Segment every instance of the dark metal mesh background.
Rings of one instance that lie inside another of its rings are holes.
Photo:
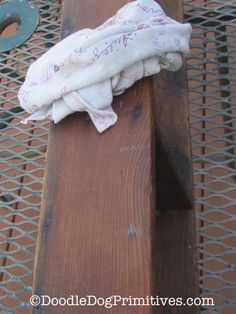
[[[185,20],[193,24],[194,30],[191,42],[191,53],[187,61],[188,71],[191,127],[192,138],[198,238],[200,286],[202,296],[213,296],[217,305],[214,309],[206,310],[206,313],[222,313],[227,314],[236,313],[236,168],[235,146],[236,130],[236,96],[235,92],[236,78],[236,53],[235,49],[236,33],[235,27],[236,1],[185,0]],[[0,313],[30,313],[28,302],[32,292],[32,274],[37,231],[48,128],[48,123],[35,123],[25,126],[20,123],[25,113],[20,113],[16,96],[17,89],[22,82],[29,64],[56,42],[59,38],[61,19],[61,0],[36,0],[31,2],[39,6],[41,19],[39,27],[27,43],[9,53],[0,54],[0,98],[1,102],[0,121],[0,264]]]
[[[201,0],[195,1],[185,0],[185,20],[191,23],[194,29],[191,44],[191,54],[187,61],[188,73],[190,112],[190,117],[193,151],[195,194],[195,200],[197,216],[197,224],[199,259],[200,288],[202,296],[213,296],[217,305],[215,310],[211,309],[205,312],[230,314],[236,313],[236,154],[236,55],[236,1],[224,0]]]
[[[29,298],[32,293],[32,275],[36,240],[40,205],[46,147],[47,143],[48,123],[34,123],[24,126],[20,121],[25,117],[25,113],[19,113],[18,101],[16,96],[19,86],[23,81],[29,65],[38,57],[59,40],[61,21],[61,0],[35,0],[31,2],[40,9],[40,22],[36,31],[28,42],[9,52],[0,55],[0,101],[1,105],[0,118],[0,197],[1,204],[0,209],[0,313],[29,313]]]

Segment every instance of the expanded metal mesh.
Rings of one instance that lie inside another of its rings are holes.
[[[185,0],[185,19],[192,24],[194,29],[191,41],[191,53],[187,60],[188,72],[191,128],[193,148],[194,173],[197,219],[199,262],[199,279],[202,296],[213,296],[216,306],[209,309],[201,309],[205,313],[221,313],[228,314],[236,312],[236,204],[236,159],[235,155],[236,121],[236,96],[235,92],[236,78],[236,53],[235,49],[236,33],[235,27],[236,1]],[[1,101],[0,122],[0,198],[1,202],[0,211],[0,313],[30,313],[28,301],[32,291],[32,274],[38,222],[48,129],[48,123],[33,123],[25,126],[20,123],[24,116],[19,107],[16,95],[19,85],[23,82],[28,65],[59,40],[61,17],[61,0],[33,0],[33,4],[37,5],[40,10],[40,24],[33,36],[24,45],[0,56],[0,97]]]
[[[0,210],[0,313],[30,313],[28,300],[32,293],[32,275],[41,196],[43,174],[47,141],[48,123],[32,123],[24,126],[21,121],[25,116],[20,109],[16,94],[25,77],[26,71],[31,63],[59,40],[61,21],[61,0],[35,0],[31,2],[37,6],[40,12],[40,24],[30,40],[21,46],[7,53],[0,53],[0,98],[1,102],[0,121],[0,199],[1,203]]]
[[[236,154],[236,55],[236,1],[224,0],[197,0],[185,0],[185,19],[192,24],[194,30],[191,42],[191,54],[187,60],[188,73],[191,131],[192,135],[196,208],[197,214],[197,222],[199,261],[199,277],[202,296],[213,296],[216,304],[214,308],[203,309],[204,313],[222,313],[227,314],[236,313]]]

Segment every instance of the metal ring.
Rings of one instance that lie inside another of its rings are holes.
[[[27,40],[32,35],[36,28],[38,24],[39,20],[39,11],[37,7],[25,0],[11,0],[0,5],[0,33],[10,24],[16,22],[20,25],[16,33],[7,37],[0,36],[0,52],[5,52],[13,49],[19,46]]]

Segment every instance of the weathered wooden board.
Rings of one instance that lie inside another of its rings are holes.
[[[191,147],[188,116],[188,97],[187,80],[185,67],[182,67],[180,71],[174,73],[163,71],[154,79],[154,97],[156,144],[156,164],[157,214],[156,221],[157,235],[155,245],[155,273],[156,293],[163,297],[182,297],[185,304],[187,298],[194,298],[198,296],[197,260],[196,238],[195,231],[195,217],[193,201],[193,187],[192,164]],[[179,21],[183,21],[183,2],[170,0],[158,0],[166,14]],[[170,307],[168,306],[161,309],[160,313],[199,313],[200,309],[196,307],[180,306],[182,307]]]
[[[92,123],[80,114],[74,114],[59,124],[51,127],[48,152],[48,161],[44,189],[35,272],[34,293],[39,295],[62,296],[67,297],[74,293],[80,296],[92,295],[106,297],[115,294],[123,296],[144,296],[152,294],[153,267],[152,262],[153,213],[155,208],[154,197],[155,187],[153,165],[154,144],[153,120],[150,78],[137,84],[123,95],[114,99],[114,107],[119,116],[119,122],[101,136],[96,130]],[[83,1],[67,0],[64,4],[64,19],[62,31],[63,36],[84,27],[95,27],[128,1],[113,1],[105,2],[98,0]],[[50,313],[91,313],[91,307],[66,308],[50,307]],[[134,307],[117,307],[112,309],[112,313],[133,313]],[[104,307],[92,308],[92,313],[104,313]],[[136,313],[151,313],[151,307],[147,307]],[[41,313],[49,313],[49,307],[41,307]],[[35,307],[35,313],[40,310]]]
[[[187,81],[185,67],[182,67],[180,71],[176,72],[171,72],[163,71],[155,77],[153,87],[155,107],[155,112],[156,146],[158,151],[157,158],[157,206],[159,210],[178,209],[193,209],[193,182],[192,167],[191,148],[188,116],[188,98]],[[181,22],[183,21],[183,1],[161,0],[159,2],[167,15]]]
[[[167,84],[174,81],[167,73],[160,77],[145,79],[137,83],[123,95],[115,98],[113,106],[119,117],[118,123],[102,135],[98,134],[91,122],[82,114],[74,114],[59,124],[51,126],[39,234],[34,277],[34,294],[55,297],[69,297],[70,295],[106,297],[115,294],[123,296],[144,297],[158,294],[162,296],[170,297],[179,294],[184,297],[196,291],[196,279],[193,211],[177,211],[173,212],[168,210],[191,208],[191,186],[185,185],[184,176],[191,184],[191,166],[185,167],[185,171],[179,170],[180,174],[173,185],[178,188],[177,182],[181,182],[182,200],[178,202],[179,192],[174,194],[171,187],[165,195],[158,187],[156,196],[156,178],[156,163],[165,160],[159,156],[163,151],[161,147],[170,148],[171,142],[190,160],[190,149],[186,110],[186,88],[175,89],[183,101],[172,103],[175,98],[165,91]],[[120,7],[130,1],[114,0],[106,2],[99,0],[65,0],[62,33],[64,37],[81,28],[97,26],[109,16],[113,15]],[[34,307],[34,313],[104,313],[104,307],[54,307],[39,307]],[[113,313],[176,313],[179,309],[172,309],[144,307],[116,307],[109,311]],[[167,114],[176,104],[180,113],[177,117],[183,119],[181,123],[177,122],[172,126],[182,140],[180,144],[167,135],[170,124]],[[154,216],[156,200],[161,211],[155,221]],[[174,10],[182,10],[177,1],[172,1]],[[173,16],[170,1],[166,1],[168,13]],[[174,207],[165,206],[163,195],[168,196],[169,204]],[[171,153],[173,160],[168,162],[174,167],[176,161],[175,154]],[[158,176],[162,167],[167,165],[163,162],[157,169]],[[165,98],[166,108],[162,108],[162,97]],[[185,288],[184,280],[193,282]],[[183,267],[181,263],[188,263],[189,268]],[[175,278],[176,268],[181,272]],[[163,122],[167,118],[166,129]],[[183,84],[187,83],[184,76]],[[154,141],[157,134],[158,142]],[[163,133],[164,139],[160,143]],[[179,256],[175,255],[179,249]],[[154,126],[154,115],[156,119]]]
[[[167,211],[159,211],[156,218],[157,237],[154,245],[155,259],[155,290],[156,294],[162,297],[172,297],[176,298],[181,297],[184,305],[186,303],[187,298],[193,298],[198,297],[199,293],[198,289],[197,266],[197,255],[195,231],[195,219],[193,210],[184,210],[180,211],[172,210]],[[175,307],[166,306],[161,309],[159,313],[163,314],[176,313],[186,314],[190,313],[196,314],[200,312],[200,307],[190,307],[186,305],[185,306]]]

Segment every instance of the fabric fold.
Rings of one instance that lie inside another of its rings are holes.
[[[129,3],[119,10],[116,15],[110,18],[96,29],[85,29],[77,32],[67,37],[52,48],[31,65],[27,73],[25,81],[18,93],[20,104],[31,116],[24,121],[47,119],[52,120],[57,123],[74,112],[87,111],[98,131],[102,132],[117,122],[117,116],[111,106],[114,95],[120,95],[137,81],[143,78],[157,73],[161,70],[178,71],[182,65],[182,57],[187,55],[189,51],[189,41],[192,29],[190,24],[181,24],[166,16],[160,5],[153,0],[138,0]]]

